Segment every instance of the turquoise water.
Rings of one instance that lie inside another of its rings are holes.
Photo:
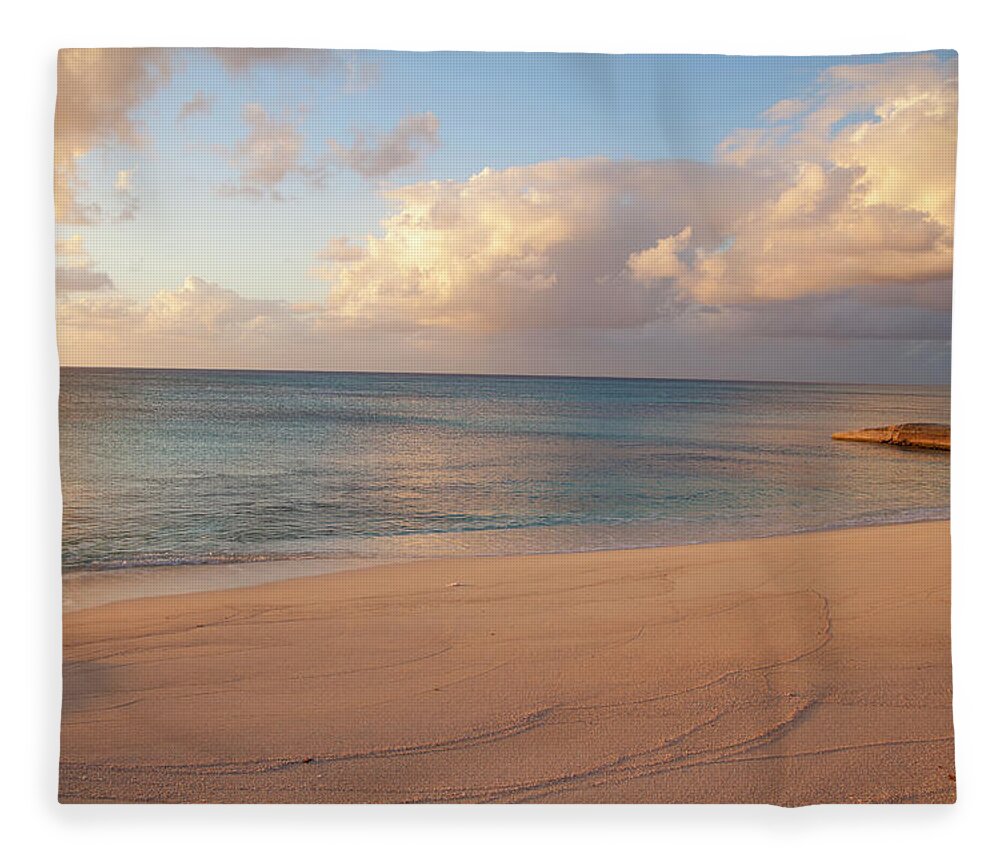
[[[830,441],[835,430],[916,420],[949,422],[949,389],[923,387],[333,373],[64,369],[60,404],[64,519],[63,561],[66,572],[194,563],[333,556],[372,558],[428,554],[558,551],[678,543],[948,517],[949,456]]]

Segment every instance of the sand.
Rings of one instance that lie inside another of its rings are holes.
[[[782,804],[889,802],[947,803],[955,800],[949,630],[949,524],[934,522],[662,549],[411,563],[288,580],[248,588],[130,600],[65,614],[65,672],[60,799],[65,802],[742,802]]]

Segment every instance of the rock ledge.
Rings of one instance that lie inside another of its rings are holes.
[[[850,441],[886,444],[898,446],[950,451],[950,425],[926,423],[906,423],[876,428],[870,428],[834,433],[831,438],[838,441]]]

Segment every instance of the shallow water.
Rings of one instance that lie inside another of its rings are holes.
[[[683,543],[949,516],[949,455],[830,441],[835,430],[908,421],[949,421],[949,389],[925,387],[333,373],[64,369],[60,404],[64,516],[63,570],[71,578],[117,568],[314,557],[382,559],[432,555],[562,551]]]

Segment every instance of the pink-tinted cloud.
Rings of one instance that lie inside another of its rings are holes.
[[[956,100],[955,64],[932,56],[828,70],[808,97],[778,103],[763,115],[758,127],[732,134],[713,163],[571,159],[482,171],[468,178],[379,188],[391,210],[378,231],[362,240],[336,237],[316,254],[329,285],[327,300],[296,305],[256,299],[195,279],[142,303],[100,290],[64,289],[60,304],[60,341],[65,355],[108,363],[176,363],[180,355],[189,366],[278,366],[530,372],[686,373],[689,352],[709,374],[780,376],[772,367],[794,366],[799,377],[822,378],[822,362],[841,362],[845,378],[875,361],[905,379],[904,353],[916,368],[946,363],[950,315]],[[439,143],[436,117],[408,117],[382,137],[358,136],[351,145],[331,144],[331,155],[310,157],[297,118],[246,107],[247,135],[224,152],[235,171],[227,192],[279,199],[298,183],[316,183],[331,160],[374,179],[415,163]],[[150,86],[138,86],[111,97],[126,125],[93,120],[94,133],[71,135],[84,149],[111,140],[139,142],[139,131],[128,118]],[[95,266],[73,264],[70,252],[60,263],[68,283],[99,285]],[[257,59],[265,66],[300,60],[270,54]],[[251,68],[238,58],[227,63],[235,75]],[[740,373],[740,355],[760,366]],[[92,118],[115,114],[93,108]]]
[[[68,238],[57,240],[56,245],[57,266],[56,271],[56,289],[58,294],[103,292],[114,289],[114,284],[109,275],[96,269],[93,259],[85,247],[82,236],[77,234]]]
[[[332,237],[327,244],[317,255],[317,259],[327,262],[343,263],[357,262],[366,258],[366,251],[363,247],[353,244],[346,237]]]
[[[86,184],[78,172],[78,160],[96,147],[111,142],[140,147],[144,141],[141,127],[132,117],[133,111],[169,80],[171,71],[170,52],[158,49],[64,49],[58,55],[58,90],[55,117],[55,156],[54,187],[56,219],[59,224],[88,224],[98,220],[102,214],[97,206],[79,201],[79,192]]]
[[[284,69],[301,69],[317,76],[330,71],[341,79],[343,89],[352,92],[360,92],[374,85],[379,77],[378,64],[369,59],[364,59],[355,52],[330,50],[282,48],[212,48],[211,52],[227,71],[235,75],[244,75],[261,68]]]
[[[321,164],[307,162],[304,150],[304,136],[293,119],[270,117],[261,105],[253,103],[244,106],[243,119],[248,129],[247,135],[224,152],[231,163],[239,172],[235,182],[226,183],[218,190],[225,195],[245,195],[255,197],[268,197],[279,200],[283,197],[282,189],[287,180],[294,178],[304,179],[315,184],[321,184],[325,171]]]
[[[206,94],[203,90],[198,90],[187,100],[180,106],[176,119],[177,123],[181,123],[193,116],[206,115],[211,114],[213,107],[214,99]]]
[[[431,113],[403,117],[392,130],[371,142],[363,132],[358,131],[351,145],[346,147],[333,139],[329,143],[334,160],[366,177],[381,177],[414,164],[441,144],[438,138],[439,120]]]
[[[923,56],[898,62],[830,69],[809,102],[782,103],[769,112],[761,129],[738,133],[722,147],[718,163],[570,160],[484,171],[462,182],[425,182],[385,192],[396,211],[384,222],[381,234],[367,240],[365,257],[330,271],[332,313],[356,320],[375,320],[398,329],[426,326],[478,331],[551,328],[643,326],[691,307],[721,308],[832,296],[851,291],[874,304],[939,309],[950,294],[956,74],[951,62]],[[359,145],[356,157],[364,172],[377,173],[380,161]],[[775,124],[794,123],[792,130],[775,131]]]

